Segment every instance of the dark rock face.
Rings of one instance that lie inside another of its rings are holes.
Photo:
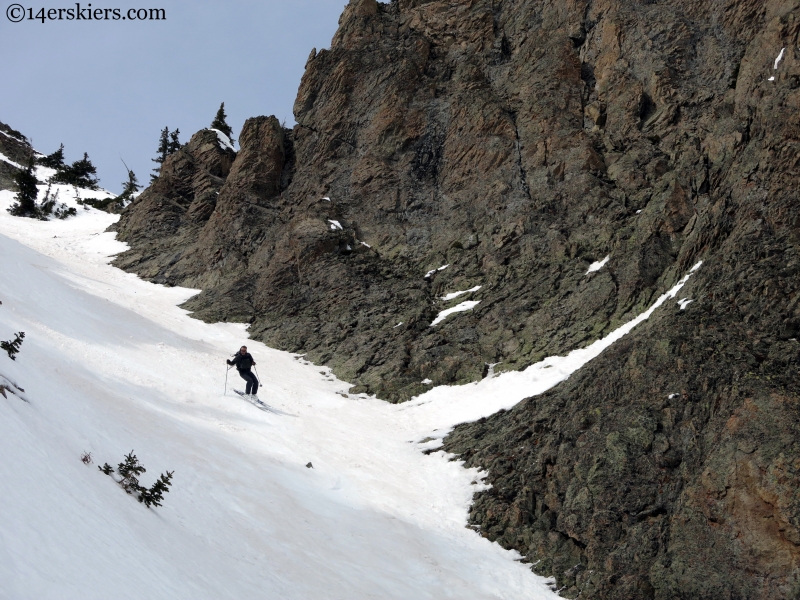
[[[204,130],[199,132],[180,150],[168,156],[162,166],[160,176],[135,202],[135,208],[125,212],[125,217],[117,225],[119,238],[126,239],[134,232],[138,235],[134,251],[128,252],[116,263],[123,269],[136,264],[138,274],[159,282],[169,282],[170,267],[182,258],[187,249],[196,239],[215,210],[219,193],[231,168],[235,152],[221,148],[214,131]]]
[[[10,160],[24,167],[33,153],[33,150],[26,138],[19,132],[13,129],[0,121],[0,153]],[[17,190],[13,177],[20,170],[4,160],[0,160],[0,190]]]
[[[336,374],[393,402],[421,392],[424,377],[438,384],[477,380],[488,362],[511,370],[591,342],[640,312],[699,260],[706,261],[681,293],[695,300],[682,312],[672,302],[568,382],[503,414],[455,429],[446,448],[487,469],[494,488],[477,496],[471,519],[487,536],[528,556],[541,572],[555,574],[566,595],[596,598],[798,598],[798,405],[800,184],[800,4],[795,0],[688,2],[477,0],[471,2],[354,0],[346,8],[330,50],[311,53],[297,98],[293,131],[284,130],[272,116],[247,120],[238,155],[221,149],[211,131],[202,131],[165,163],[163,176],[123,213],[118,232],[132,247],[116,263],[152,280],[204,289],[186,305],[204,320],[247,320],[252,337],[331,365]],[[467,299],[481,303],[430,328],[436,313]],[[479,285],[481,290],[445,303],[440,296]],[[603,269],[587,275],[588,265],[611,255]]]
[[[768,278],[758,275],[747,259],[705,266],[686,290],[696,300],[683,312],[676,307],[661,311],[559,387],[495,416],[458,427],[446,440],[446,449],[466,459],[466,465],[487,468],[492,489],[476,495],[469,519],[486,537],[524,553],[541,573],[555,576],[566,597],[639,598],[798,598],[800,549],[800,445],[797,383],[800,366],[800,343],[785,337],[779,315],[765,316],[764,308],[778,298],[799,297],[798,280],[780,280],[780,272],[800,267],[797,250],[758,263]],[[780,287],[744,302],[742,290],[756,285],[760,290],[767,280]],[[755,309],[762,318],[745,322]]]
[[[698,83],[683,88],[671,66],[657,77],[647,70],[667,50],[686,53],[695,33],[666,35],[636,68],[622,66],[616,36],[645,8],[624,10],[598,28],[598,16],[584,4],[566,12],[533,4],[479,2],[451,7],[438,2],[382,5],[367,0],[348,5],[330,51],[312,52],[294,109],[299,124],[289,133],[262,118],[247,124],[234,165],[237,184],[223,183],[225,171],[216,170],[219,209],[210,201],[171,203],[167,218],[151,202],[192,189],[194,176],[207,167],[192,143],[180,154],[196,168],[168,173],[123,216],[119,235],[133,247],[117,264],[159,281],[201,287],[205,292],[188,304],[202,319],[247,319],[254,337],[331,365],[337,374],[390,400],[402,400],[422,391],[419,381],[428,377],[436,383],[465,382],[480,377],[487,362],[510,370],[593,340],[645,305],[697,258],[704,244],[695,216],[708,199],[710,173],[696,128],[713,127],[725,141],[716,152],[726,159],[741,136],[742,120],[729,115],[721,122],[710,106],[731,108],[730,80],[714,74],[706,110],[695,110]],[[482,301],[475,309],[429,328],[437,312],[467,298]],[[586,266],[610,253],[614,256],[607,270],[586,278]],[[478,285],[479,291],[446,304],[439,296]],[[446,263],[451,266],[425,280],[423,274]]]

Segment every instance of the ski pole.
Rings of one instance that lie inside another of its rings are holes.
[[[255,369],[257,378],[259,383],[260,385],[261,383],[260,378],[260,374],[259,376],[256,365],[254,363],[253,368]]]
[[[229,365],[226,370],[225,383],[224,394],[222,395],[226,395],[227,393],[227,381],[228,373],[231,367]]]

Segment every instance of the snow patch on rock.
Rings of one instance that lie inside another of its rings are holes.
[[[595,262],[591,264],[585,274],[587,274],[598,271],[609,261],[611,255],[607,255],[605,258],[600,261]]]
[[[223,150],[228,149],[232,151],[236,152],[233,146],[231,139],[224,133],[217,129],[211,128],[209,129],[217,134],[218,142],[220,146]]]
[[[479,290],[483,286],[479,285],[474,287],[467,290],[448,293],[440,298],[443,301],[448,301],[467,293],[473,293]]]
[[[452,314],[471,310],[481,302],[479,301],[465,301],[451,308],[441,311],[430,325],[432,327],[445,320],[448,316]]]
[[[432,275],[438,271],[441,271],[445,269],[451,265],[447,264],[440,267],[431,270],[426,273],[423,278],[428,278]]]
[[[4,154],[0,153],[0,160],[9,164],[19,169],[24,169],[24,167],[7,157]]]

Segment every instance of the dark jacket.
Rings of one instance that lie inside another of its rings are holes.
[[[249,371],[254,363],[254,360],[250,353],[240,354],[242,353],[237,353],[233,360],[227,360],[227,364],[236,366],[237,370],[242,371]]]

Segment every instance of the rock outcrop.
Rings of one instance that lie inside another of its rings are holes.
[[[187,305],[200,319],[249,321],[251,337],[330,365],[338,376],[394,402],[421,392],[426,378],[437,384],[469,382],[485,375],[488,362],[512,370],[592,342],[645,308],[701,258],[705,263],[684,289],[692,304],[664,309],[560,387],[483,421],[458,427],[445,446],[488,472],[494,488],[478,495],[470,519],[485,535],[528,556],[538,571],[555,575],[564,595],[597,598],[789,598],[798,597],[798,420],[800,180],[800,5],[797,0],[730,0],[721,2],[594,0],[536,1],[353,0],[345,9],[330,49],[311,53],[297,97],[293,130],[284,129],[273,116],[247,120],[237,155],[219,145],[214,131],[202,131],[165,163],[161,177],[122,214],[118,235],[132,247],[116,264],[158,282],[202,288]],[[465,300],[480,304],[430,327],[438,312]],[[448,302],[442,295],[482,287]],[[596,273],[588,266],[610,256]]]
[[[13,129],[0,121],[0,152],[6,160],[0,159],[0,190],[11,190],[16,191],[16,185],[14,181],[14,176],[20,169],[11,163],[24,167],[34,152],[26,138],[19,132]]]

